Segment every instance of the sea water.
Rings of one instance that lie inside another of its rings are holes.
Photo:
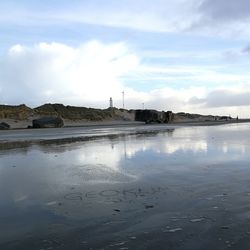
[[[105,133],[99,133],[94,138],[80,141],[50,141],[46,143],[35,142],[16,147],[1,148],[0,153],[0,249],[145,249],[224,249],[231,247],[238,249],[249,249],[250,239],[250,123],[215,126],[158,127],[115,129],[105,129]],[[70,129],[66,133],[70,135]],[[77,139],[77,131],[74,134]]]

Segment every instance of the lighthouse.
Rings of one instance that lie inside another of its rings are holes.
[[[110,103],[109,107],[112,108],[113,108],[113,100],[111,96],[110,98],[109,105]]]

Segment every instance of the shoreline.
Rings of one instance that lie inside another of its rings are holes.
[[[241,123],[250,123],[250,118],[248,119],[240,119],[238,120],[234,119],[230,120],[204,121],[199,121],[195,120],[195,121],[190,120],[180,121],[176,121],[168,123],[152,123],[146,124],[145,122],[137,121],[124,121],[120,120],[102,121],[95,122],[89,121],[76,121],[78,122],[70,121],[65,121],[65,125],[61,128],[41,128],[41,130],[52,129],[72,128],[97,127],[113,127],[120,126],[118,127],[125,126],[145,126],[143,125],[150,126],[158,126],[156,125],[166,126],[212,126],[228,124]],[[8,119],[7,123],[11,123],[11,128],[7,130],[0,130],[0,134],[1,136],[1,132],[5,131],[28,130],[40,130],[37,128],[27,128],[28,121],[21,121],[13,122],[15,121],[10,122]],[[17,126],[17,124],[19,125],[21,126]],[[14,126],[12,125],[15,124]]]
[[[26,148],[35,145],[42,146],[52,144],[63,144],[81,142],[109,138],[111,139],[128,136],[144,134],[155,134],[173,131],[176,129],[186,127],[199,127],[227,125],[231,124],[246,123],[250,123],[250,119],[242,119],[237,121],[235,120],[231,121],[193,122],[189,121],[185,122],[162,124],[147,124],[140,122],[132,123],[134,122],[103,124],[98,123],[92,124],[88,123],[81,126],[71,126],[60,128],[31,129],[13,129],[0,131],[0,150],[7,150],[17,148]]]

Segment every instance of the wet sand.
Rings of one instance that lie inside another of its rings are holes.
[[[68,128],[83,127],[109,127],[132,126],[136,126],[145,125],[145,122],[141,122],[129,120],[130,121],[122,120],[107,120],[99,121],[93,122],[95,121],[79,120],[76,121],[64,119],[64,127]],[[183,126],[203,126],[218,125],[234,123],[241,123],[250,122],[250,119],[243,119],[235,120],[237,119],[225,120],[213,120],[191,119],[182,119],[184,120],[175,121],[171,122],[170,125]],[[32,126],[32,121],[35,117],[30,117],[29,119],[25,120],[3,119],[1,119],[1,122],[5,122],[9,124],[11,127],[11,129],[18,130],[27,129],[28,126]],[[156,124],[152,124],[150,125],[154,125]]]
[[[35,130],[39,132],[13,131],[14,135],[8,135],[1,143],[21,141],[29,143],[25,146],[5,148],[0,150],[0,230],[0,249],[23,249],[27,250],[46,249],[208,249],[248,249],[250,245],[250,166],[250,139],[250,123],[215,126],[191,126],[187,127],[175,126],[141,126],[114,128],[80,128],[59,130]],[[90,138],[87,140],[70,140],[74,135],[78,138]]]
[[[198,126],[214,126],[232,124],[250,123],[250,119],[240,119],[242,120],[219,121],[209,121],[195,122],[191,121],[170,123],[168,124],[146,124],[143,122],[107,122],[99,122],[95,123],[91,122],[87,123],[81,123],[81,125],[73,126],[66,126],[62,128],[33,129],[20,129],[4,130],[0,131],[0,143],[11,142],[36,142],[48,140],[53,140],[58,141],[68,139],[72,139],[72,138],[81,140],[83,138],[90,137],[107,136],[120,134],[124,134],[141,133],[149,131],[156,131],[177,128],[181,127]]]

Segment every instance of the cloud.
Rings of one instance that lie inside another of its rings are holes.
[[[118,1],[114,0],[103,1],[97,0],[75,1],[52,1],[45,0],[40,3],[19,4],[18,2],[6,4],[0,3],[0,26],[10,25],[36,27],[56,27],[60,26],[75,29],[76,25],[94,25],[104,27],[120,28],[146,32],[161,32],[201,34],[202,35],[231,36],[236,34],[249,37],[248,20],[250,16],[250,3],[246,0],[216,0],[162,0],[146,1],[140,0],[136,1],[130,0],[122,0]],[[12,16],[7,14],[11,12]],[[14,14],[15,18],[11,18]]]
[[[71,47],[63,44],[55,43],[41,43],[28,47],[20,45],[16,45],[11,47],[5,57],[0,60],[0,85],[1,103],[12,104],[24,103],[33,106],[48,102],[57,102],[72,105],[79,105],[105,108],[108,104],[109,96],[113,97],[115,107],[122,107],[122,91],[125,90],[125,100],[126,108],[141,108],[143,103],[145,103],[145,107],[163,110],[179,110],[183,107],[194,94],[200,97],[204,96],[204,88],[198,87],[188,87],[180,89],[175,89],[166,83],[160,88],[154,87],[149,91],[135,89],[136,84],[132,87],[127,87],[127,79],[134,79],[138,82],[147,79],[157,82],[157,74],[161,71],[169,75],[172,80],[178,75],[182,74],[194,74],[193,68],[172,68],[166,69],[154,67],[144,67],[140,61],[140,57],[124,43],[104,44],[97,41],[89,41],[77,47]],[[195,75],[201,73],[200,69],[196,69]]]
[[[190,24],[192,11],[195,1],[193,0],[186,1],[186,0],[165,1],[163,0],[147,1],[137,0],[139,1],[127,0],[121,0],[119,1],[111,0],[106,4],[101,4],[100,8],[100,1],[94,1],[90,4],[80,6],[76,9],[72,8],[71,11],[60,12],[55,17],[61,20],[71,22],[88,23],[113,27],[127,28],[144,31],[153,32],[173,32],[173,31],[186,29]]]
[[[203,35],[215,36],[223,37],[227,37],[235,39],[244,38],[249,38],[250,34],[248,26],[250,15],[250,2],[247,0],[237,0],[239,1],[231,0],[219,0],[215,1],[211,0],[202,0],[200,1],[196,0],[197,6],[194,10],[193,8],[193,14],[197,17],[192,22],[188,31],[191,33],[197,33]]]
[[[50,16],[50,20],[67,22],[91,24],[119,28],[125,28],[147,32],[156,32],[187,33],[203,35],[230,36],[236,38],[236,34],[241,37],[250,36],[248,25],[250,14],[250,2],[247,0],[194,0],[164,0],[146,1],[140,0],[136,1],[130,0],[119,0],[121,1],[110,0],[103,5],[97,0],[92,1],[86,1],[84,5],[77,6],[77,8],[73,7],[66,10],[60,10],[55,12]]]
[[[132,109],[142,108],[142,102],[147,109],[169,110],[180,112],[222,114],[228,113],[239,114],[239,109],[243,111],[241,115],[247,116],[250,96],[250,79],[247,75],[239,79],[243,82],[237,83],[238,75],[224,74],[211,69],[195,66],[170,66],[166,67],[154,65],[145,65],[138,54],[127,43],[115,43],[107,44],[97,41],[90,41],[74,47],[59,43],[41,43],[30,46],[16,45],[11,47],[0,60],[0,103],[9,104],[17,104],[24,103],[31,106],[37,106],[47,102],[56,103],[63,103],[67,105],[76,105],[101,108],[106,108],[109,103],[109,97],[113,97],[115,107],[122,107],[122,91],[125,90],[125,108]],[[146,91],[144,88],[136,88],[139,83],[144,80],[150,80],[152,89]],[[174,82],[190,80],[193,84],[182,84],[175,88]],[[219,85],[215,90],[211,86],[210,81]],[[128,83],[131,79],[135,81],[132,88]],[[158,87],[158,80],[163,84]],[[230,81],[230,85],[226,86]]]
[[[246,53],[249,54],[250,52],[250,45],[248,45],[242,49],[242,53]]]
[[[219,89],[209,92],[205,98],[201,98],[193,97],[189,100],[190,103],[195,105],[199,104],[206,107],[233,107],[246,106],[250,106],[250,85],[247,86],[235,87],[234,87],[227,89]]]
[[[103,44],[97,41],[90,41],[75,48],[63,44],[55,43],[41,43],[31,47],[27,47],[20,45],[16,45],[10,48],[7,54],[0,62],[0,75],[1,103],[26,103],[32,105],[36,105],[45,102],[59,102],[75,104],[98,105],[106,101],[111,96],[119,96],[124,87],[119,80],[119,78],[135,68],[138,64],[139,60],[137,56],[129,51],[128,47],[124,43],[108,44]]]
[[[76,24],[88,24],[104,26],[108,27],[125,28],[136,30],[151,32],[171,32],[185,29],[190,26],[193,19],[193,14],[192,10],[195,5],[196,0],[172,0],[166,1],[162,0],[148,1],[119,0],[121,1],[109,0],[104,2],[99,0],[88,0],[80,2],[71,2],[67,4],[59,4],[55,5],[48,1],[44,1],[36,5],[32,4],[24,7],[18,3],[9,6],[5,4],[0,3],[1,8],[0,23],[34,26]],[[15,20],[6,14],[11,10],[15,12]]]
[[[247,0],[215,0],[217,1],[211,0],[203,0],[200,5],[199,7],[199,11],[205,15],[205,17],[215,20],[226,21],[224,22],[233,21],[239,21],[245,20],[250,18],[250,2]]]

